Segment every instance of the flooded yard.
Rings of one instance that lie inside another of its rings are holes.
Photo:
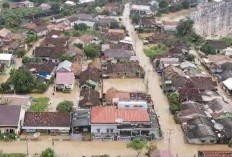
[[[144,81],[144,79],[133,78],[131,79],[124,78],[122,79],[104,79],[103,82],[103,91],[105,94],[107,90],[113,87],[114,88],[120,90],[122,90],[132,92],[144,92],[146,91]]]

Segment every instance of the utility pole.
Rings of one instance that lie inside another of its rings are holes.
[[[171,149],[171,134],[175,133],[174,132],[174,130],[172,129],[168,129],[168,133],[167,131],[168,135],[168,149],[169,153]]]

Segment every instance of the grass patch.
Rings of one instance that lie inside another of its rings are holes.
[[[33,98],[32,100],[32,104],[30,108],[30,111],[35,112],[43,112],[47,111],[49,99],[48,97],[41,97],[39,98]]]
[[[158,55],[164,54],[166,51],[166,47],[163,45],[160,44],[150,48],[145,48],[144,51],[145,55],[150,58],[152,59],[153,58]]]
[[[26,154],[20,153],[4,153],[0,151],[0,157],[26,157]]]

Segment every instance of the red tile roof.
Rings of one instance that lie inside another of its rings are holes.
[[[91,123],[100,124],[108,124],[117,123],[117,120],[122,120],[122,122],[150,122],[150,118],[148,113],[147,110],[143,109],[118,109],[114,106],[102,106],[100,107],[93,107],[91,113]]]

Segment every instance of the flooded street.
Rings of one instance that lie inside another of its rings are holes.
[[[34,157],[32,156],[36,153],[40,153],[45,149],[49,147],[54,149],[56,153],[60,157],[84,157],[82,156],[90,157],[93,155],[102,155],[106,154],[111,156],[109,157],[119,157],[117,156],[126,157],[135,157],[136,155],[136,151],[126,148],[126,143],[124,142],[95,142],[97,141],[89,142],[71,142],[69,141],[55,142],[53,147],[52,142],[48,140],[42,140],[44,141],[31,142],[29,141],[28,143],[29,157]],[[26,153],[27,151],[27,143],[24,141],[20,142],[0,142],[0,150],[3,150],[3,152],[9,152]]]
[[[129,6],[127,3],[123,16],[123,20],[124,24],[132,37],[134,41],[134,48],[139,59],[141,66],[145,69],[146,73],[145,82],[147,89],[148,93],[150,93],[152,97],[155,107],[154,107],[159,117],[159,120],[164,137],[164,139],[158,142],[155,142],[159,149],[164,150],[169,150],[169,136],[170,138],[170,150],[174,156],[183,157],[194,157],[197,153],[198,150],[230,150],[227,145],[192,145],[185,143],[184,136],[180,126],[175,123],[172,115],[169,110],[169,106],[167,98],[160,87],[161,81],[160,83],[160,78],[157,73],[152,70],[152,66],[149,59],[143,52],[143,43],[138,37],[129,19],[129,13],[130,11]]]

